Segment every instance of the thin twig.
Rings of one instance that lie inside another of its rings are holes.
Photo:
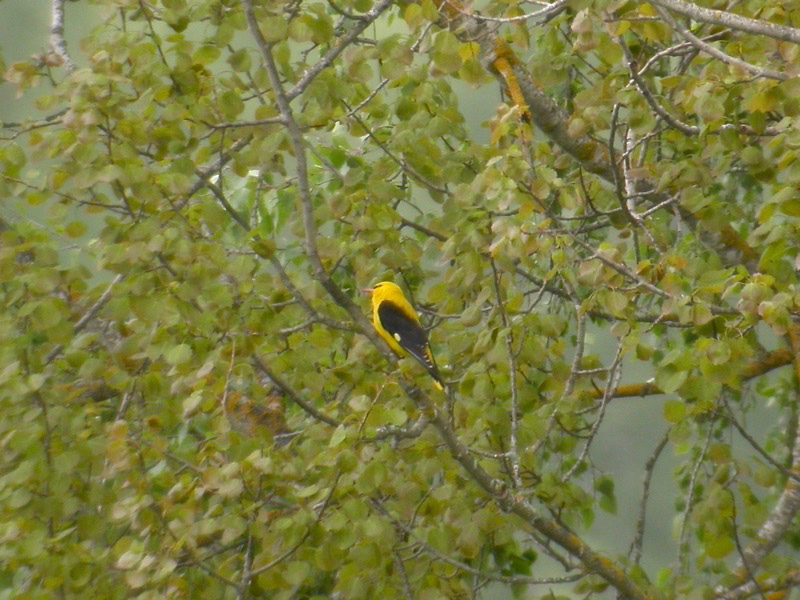
[[[761,526],[753,542],[744,549],[742,564],[738,565],[739,570],[753,572],[758,568],[766,556],[775,548],[792,525],[793,521],[800,510],[800,484],[794,479],[789,479],[786,483],[782,492],[770,514]],[[792,450],[792,471],[800,472],[800,426]]]
[[[338,427],[342,422],[319,411],[307,401],[287,382],[270,368],[257,356],[252,356],[252,363],[265,375],[289,398],[293,401],[312,417],[333,427]]]
[[[583,356],[585,341],[585,323],[586,319],[585,314],[582,313],[580,305],[575,305],[577,325],[576,335],[575,352],[572,363],[570,373],[564,388],[558,399],[553,403],[553,407],[549,417],[546,432],[531,448],[529,452],[535,454],[543,446],[554,426],[557,419],[559,409],[562,401],[571,395],[579,371]]]
[[[184,196],[175,205],[176,210],[182,209],[199,190],[207,186],[207,183],[211,176],[217,172],[226,164],[241,150],[249,144],[253,138],[251,134],[237,141],[226,151],[221,154],[218,159],[206,167],[198,171],[198,179]]]
[[[570,479],[581,465],[585,459],[592,443],[595,438],[604,417],[606,408],[608,403],[613,396],[613,392],[617,387],[622,375],[621,363],[623,355],[623,344],[621,339],[620,341],[615,356],[609,369],[611,373],[606,386],[601,403],[599,412],[590,432],[587,440],[579,456],[567,473],[562,476],[561,481],[565,482]]]
[[[246,600],[252,580],[252,566],[254,553],[253,550],[253,537],[252,528],[255,515],[254,513],[250,518],[248,525],[247,541],[244,556],[244,563],[242,573],[241,582],[238,589],[237,600]]]
[[[89,323],[109,301],[114,287],[126,277],[122,274],[118,274],[112,281],[96,303],[81,318],[75,325],[73,329],[73,336],[83,330]],[[64,349],[64,344],[60,344],[52,349],[45,359],[45,364],[50,364]]]
[[[403,218],[401,221],[401,227],[409,227],[418,231],[428,236],[443,242],[447,241],[447,236],[434,231],[424,226],[407,219]]]
[[[315,64],[306,70],[294,86],[284,94],[284,98],[289,102],[304,92],[307,87],[320,72],[332,65],[336,58],[373,22],[394,3],[394,0],[379,0],[368,12],[364,13],[349,32],[337,40],[326,54]],[[255,23],[255,18],[250,0],[243,0],[243,4],[248,21]],[[277,92],[273,83],[273,89]],[[282,110],[283,116],[287,116]]]
[[[669,47],[656,53],[648,59],[646,63],[638,71],[638,75],[644,76],[648,70],[662,58],[666,56],[672,56],[679,55],[687,50],[694,50],[694,46],[689,42],[684,41]],[[715,41],[730,35],[730,31],[723,31],[701,38],[705,42]]]
[[[510,378],[511,402],[511,429],[509,449],[509,457],[511,462],[512,478],[517,489],[524,487],[520,475],[520,462],[518,446],[519,432],[519,403],[517,383],[517,370],[516,357],[513,346],[514,339],[511,326],[505,310],[500,288],[500,276],[493,259],[489,259],[493,273],[493,281],[497,306],[506,333],[505,339]]]
[[[420,436],[430,422],[424,416],[420,416],[415,422],[409,426],[400,427],[391,425],[380,427],[372,438],[368,438],[364,441],[376,441],[391,437],[398,439],[412,439]]]
[[[259,575],[276,566],[288,558],[302,546],[311,534],[315,527],[320,523],[334,493],[338,484],[341,474],[339,470],[329,492],[323,502],[315,522],[309,525],[304,535],[298,542],[281,555],[268,563],[256,569],[252,570],[250,574],[251,578]]]
[[[772,458],[766,451],[747,431],[736,418],[727,400],[724,400],[727,411],[725,415],[734,426],[739,433],[750,445],[759,454],[772,466],[788,478],[800,483],[800,474],[793,472]]]
[[[249,224],[230,204],[225,197],[221,189],[214,183],[209,180],[205,180],[205,185],[212,193],[225,210],[234,220],[237,224],[241,226],[244,230],[249,232],[251,228]],[[197,170],[197,175],[201,178],[203,174]]]
[[[411,588],[407,572],[405,568],[404,562],[400,554],[396,549],[393,551],[394,561],[403,584],[403,589],[407,600],[414,600],[414,595]]]
[[[651,455],[648,459],[645,465],[645,473],[642,494],[639,509],[639,514],[636,525],[636,533],[629,552],[632,553],[632,559],[634,564],[638,565],[641,559],[646,520],[646,513],[650,490],[650,486],[655,466],[661,453],[666,446],[669,440],[669,430],[662,437]]]
[[[217,130],[248,127],[254,127],[275,124],[280,124],[284,122],[282,117],[273,117],[257,120],[215,124],[215,123],[204,122],[203,124],[212,129]]]
[[[383,79],[367,97],[362,101],[350,110],[348,112],[344,117],[351,117],[358,112],[372,100],[376,97],[379,92],[389,83],[390,79]]]
[[[346,331],[352,331],[353,327],[348,324],[334,320],[317,312],[294,284],[275,254],[272,254],[269,259],[270,263],[275,269],[283,284],[296,301],[310,317],[310,322],[319,323],[331,328]]]
[[[688,550],[688,543],[687,536],[689,529],[688,525],[690,514],[695,502],[695,494],[697,486],[698,475],[707,453],[713,436],[714,427],[714,423],[710,423],[704,444],[699,455],[696,460],[691,473],[690,480],[685,502],[686,504],[682,518],[678,546],[678,557],[679,569],[681,573],[685,573],[686,565],[685,552]]]
[[[412,528],[393,516],[378,498],[373,497],[370,502],[376,510],[391,521],[394,525],[402,530],[430,555],[465,572],[493,581],[509,584],[548,585],[573,582],[585,576],[584,572],[562,577],[540,578],[519,575],[513,576],[498,575],[492,572],[481,571],[467,564],[452,558],[437,550],[419,537]]]
[[[635,282],[639,286],[662,298],[672,298],[669,294],[646,281],[625,266],[615,262],[602,255],[588,244],[584,242],[574,235],[572,237],[573,241],[586,250],[592,253],[592,258],[596,258],[614,270]]]
[[[695,126],[689,125],[674,117],[662,106],[658,102],[641,75],[629,48],[622,38],[618,38],[618,42],[625,52],[631,80],[636,86],[638,90],[656,114],[660,117],[671,127],[688,136],[696,136],[701,132],[700,128]]]
[[[235,362],[236,342],[235,338],[232,342],[231,353],[228,370],[226,375],[226,379],[221,402],[223,413],[228,416],[227,400]]]
[[[362,128],[370,139],[394,162],[407,174],[416,181],[433,192],[444,194],[448,194],[448,190],[429,181],[415,170],[411,165],[397,157],[372,131],[370,127],[356,114],[353,114],[352,117]],[[345,102],[347,109],[351,108]]]
[[[461,8],[461,3],[453,0],[445,0],[446,4],[451,8],[464,16],[472,18],[479,22],[504,23],[514,23],[523,22],[544,17],[540,24],[548,22],[565,10],[570,0],[558,0],[534,12],[512,17],[491,17],[467,11]]]

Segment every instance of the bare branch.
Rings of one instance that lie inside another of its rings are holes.
[[[83,330],[107,303],[111,298],[112,292],[115,286],[126,277],[122,274],[118,274],[112,281],[98,300],[79,320],[75,325],[72,333],[76,334]],[[45,359],[45,364],[50,364],[64,349],[64,344],[60,344],[52,349]]]
[[[741,16],[729,12],[705,8],[680,0],[652,0],[656,6],[676,12],[690,18],[695,21],[718,25],[739,31],[765,36],[784,41],[800,44],[800,29],[782,26],[777,24]]]
[[[477,21],[482,21],[494,23],[513,23],[531,21],[542,17],[540,24],[551,20],[560,14],[565,10],[569,0],[558,0],[536,11],[512,17],[491,17],[464,10],[458,2],[449,0],[445,0],[449,7],[461,14],[465,16],[473,18]]]
[[[787,595],[776,593],[800,586],[800,569],[794,569],[782,577],[773,579],[772,581],[762,582],[751,581],[727,591],[717,590],[717,597],[721,600],[740,600],[760,594],[764,597],[769,598],[783,598]]]
[[[786,348],[781,348],[767,354],[744,367],[742,375],[742,381],[753,379],[773,370],[790,364],[795,359],[792,351]],[[664,393],[652,380],[644,383],[623,385],[615,388],[613,398],[642,397],[650,395],[659,395]],[[581,392],[593,398],[602,398],[603,392],[596,390],[582,390]]]
[[[380,427],[373,438],[370,438],[366,441],[376,441],[391,437],[397,439],[412,439],[420,436],[430,422],[424,416],[420,416],[414,423],[409,426],[400,427],[391,425]]]
[[[403,583],[403,588],[405,595],[408,600],[413,600],[414,598],[413,592],[411,588],[404,562],[400,554],[397,550],[393,550],[394,562],[397,568],[397,570]]]
[[[488,580],[511,584],[546,585],[574,582],[586,575],[583,573],[562,577],[537,578],[522,575],[510,576],[498,575],[492,572],[481,571],[467,564],[457,560],[437,550],[419,537],[413,529],[392,515],[379,499],[372,498],[371,503],[379,513],[386,517],[397,527],[403,530],[418,545],[433,557],[461,570]]]
[[[234,220],[238,224],[246,231],[250,232],[250,225],[230,204],[225,197],[221,189],[215,184],[209,180],[205,180],[205,185],[217,199],[224,209]],[[197,176],[202,177],[204,173],[197,171]]]
[[[332,65],[336,58],[373,22],[394,3],[394,0],[380,0],[366,13],[360,16],[355,25],[347,34],[340,38],[324,56],[304,73],[293,87],[285,93],[285,99],[289,102],[302,93],[315,77],[326,68]],[[251,4],[248,0],[243,2],[248,19],[248,23],[255,20]],[[273,81],[273,87],[277,95],[278,91]],[[251,33],[255,34],[251,24]],[[263,38],[259,32],[257,37]],[[282,111],[283,117],[287,115]],[[262,56],[265,49],[262,48]]]
[[[319,411],[307,401],[287,382],[270,368],[257,356],[253,356],[251,360],[255,366],[279,388],[284,395],[293,401],[312,417],[333,427],[338,427],[342,422]]]
[[[506,334],[505,338],[510,379],[511,399],[511,430],[509,450],[509,457],[511,461],[512,477],[516,488],[524,487],[520,476],[520,461],[518,448],[519,428],[519,404],[517,384],[517,369],[516,358],[513,346],[513,332],[506,313],[500,289],[500,275],[492,258],[490,262],[493,273],[493,281],[497,305]]]
[[[622,340],[620,340],[616,353],[611,366],[609,370],[611,374],[608,380],[602,400],[599,412],[590,432],[587,440],[580,454],[573,465],[569,470],[561,479],[562,483],[568,481],[578,469],[585,459],[592,443],[595,438],[603,419],[607,405],[613,396],[613,391],[617,386],[622,375],[621,365],[623,348]]]
[[[622,39],[618,38],[620,44],[625,52],[631,78],[639,91],[656,114],[660,117],[671,127],[689,136],[699,135],[700,128],[686,124],[670,114],[666,109],[659,104],[637,69],[637,66],[631,54],[629,49]]]
[[[348,111],[345,117],[350,117],[356,114],[373,99],[374,99],[381,90],[389,83],[390,79],[382,79],[381,81],[369,95],[357,105]]]
[[[681,526],[678,544],[678,560],[680,573],[683,573],[687,567],[687,563],[685,554],[688,549],[688,535],[689,529],[688,524],[690,515],[696,500],[695,496],[697,488],[699,471],[704,461],[712,440],[714,428],[713,423],[710,423],[704,444],[696,460],[691,472],[689,484],[686,495],[684,512],[681,521]]]
[[[633,552],[633,562],[638,565],[641,558],[646,520],[647,505],[650,489],[650,484],[656,463],[661,453],[666,446],[669,439],[669,430],[662,437],[651,455],[645,465],[645,474],[642,495],[640,502],[639,513],[636,526],[636,533],[629,552]]]
[[[349,324],[336,321],[317,312],[294,284],[277,257],[273,254],[269,259],[270,263],[275,269],[281,281],[286,288],[292,295],[297,303],[301,306],[310,317],[309,321],[313,323],[319,323],[331,328],[347,331],[352,331],[353,327]],[[301,325],[304,327],[309,323],[305,323]]]
[[[68,52],[64,35],[64,4],[65,0],[51,0],[51,14],[50,45],[52,50],[56,54],[63,60],[65,67],[69,73],[75,72],[77,68]]]
[[[638,75],[643,77],[648,70],[662,58],[666,56],[675,56],[685,54],[688,49],[694,51],[694,46],[688,42],[681,42],[658,52],[651,56],[644,65],[638,71]],[[714,41],[729,35],[729,31],[724,31],[700,38],[706,42]]]
[[[611,260],[601,254],[595,250],[588,244],[584,242],[577,237],[573,235],[572,240],[586,250],[592,253],[592,258],[596,258],[612,269],[634,282],[639,286],[660,297],[665,298],[672,297],[667,293],[646,281],[625,266]]]
[[[185,206],[194,194],[207,185],[209,178],[231,160],[236,153],[248,145],[253,138],[252,134],[238,140],[214,162],[205,168],[198,171],[198,179],[189,190],[182,199],[175,204],[175,208],[179,210]]]
[[[434,231],[424,226],[410,220],[403,218],[401,221],[401,226],[411,228],[416,230],[428,236],[438,240],[442,242],[447,241],[448,238],[444,235]]]
[[[323,502],[316,519],[314,523],[309,525],[307,530],[301,539],[284,553],[268,563],[251,571],[250,576],[252,578],[276,566],[288,558],[302,546],[311,534],[315,525],[320,523],[336,489],[342,472],[338,472],[332,486]]]
[[[800,483],[791,477],[786,483],[782,492],[774,508],[759,530],[755,541],[744,549],[741,563],[738,568],[740,575],[745,571],[749,573],[754,572],[765,558],[778,544],[791,526],[794,519],[800,510]],[[800,419],[795,430],[792,452],[791,470],[794,474],[800,472]],[[795,357],[795,363],[796,371],[800,374],[800,328],[795,325],[790,328],[789,335]],[[797,379],[795,385],[800,385],[800,379]]]
[[[692,33],[686,27],[681,24],[662,8],[662,4],[674,2],[676,0],[661,0],[656,3],[656,8],[663,18],[685,39],[691,43],[700,50],[727,64],[739,67],[757,77],[765,77],[781,81],[788,80],[789,76],[785,74],[769,69],[756,66],[742,60],[729,55],[700,39]]]
[[[337,303],[347,311],[362,333],[368,337],[390,363],[394,364],[396,360],[386,344],[382,342],[356,304],[339,287],[331,278],[320,258],[317,246],[318,232],[314,214],[312,197],[309,182],[305,144],[302,133],[294,117],[289,103],[291,99],[284,91],[277,67],[272,56],[272,46],[265,41],[256,20],[251,0],[241,0],[251,34],[257,43],[274,93],[277,106],[285,123],[291,146],[295,155],[298,192],[302,208],[305,237],[304,250],[313,270],[315,277]],[[391,4],[391,0],[382,0],[367,14],[374,14],[375,18]],[[331,62],[345,47],[337,46],[339,50],[329,58]],[[358,24],[365,27],[369,23],[365,22]],[[300,81],[294,89],[299,89]]]
[[[226,123],[214,123],[204,122],[204,125],[212,129],[219,130],[235,128],[251,127],[255,127],[274,124],[281,124],[284,122],[282,117],[275,117],[271,118],[267,118],[258,120]]]

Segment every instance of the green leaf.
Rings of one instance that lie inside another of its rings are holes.
[[[684,402],[677,400],[668,400],[664,405],[664,416],[667,422],[675,424],[680,423],[686,416],[686,406]]]
[[[232,120],[239,116],[244,109],[244,104],[239,94],[233,91],[225,91],[220,97],[220,107],[223,113],[226,118]]]
[[[433,36],[433,46],[432,50],[433,56],[433,62],[437,68],[446,74],[454,73],[461,67],[462,61],[460,51],[460,43],[452,32],[444,30],[437,33]]]
[[[275,43],[283,40],[287,37],[288,29],[288,20],[281,16],[269,16],[259,19],[259,23],[260,29],[264,38],[267,43]]]
[[[191,360],[193,355],[191,347],[187,344],[183,343],[172,347],[165,353],[164,358],[169,365],[175,366],[183,364]]]
[[[77,238],[81,237],[86,234],[87,228],[85,224],[81,222],[77,221],[72,221],[65,226],[65,231],[68,236],[72,238]]]
[[[344,424],[340,424],[334,431],[331,437],[328,445],[330,448],[334,448],[338,446],[345,440],[347,436],[346,429]]]
[[[668,394],[676,391],[685,383],[688,377],[688,371],[669,365],[663,368],[658,368],[656,376],[656,383],[663,391],[663,392]]]
[[[17,173],[21,167],[26,164],[27,158],[21,146],[15,142],[9,142],[11,143],[4,144],[0,153],[0,157],[9,167],[13,167],[12,173]]]
[[[703,543],[706,554],[711,558],[717,560],[722,559],[731,554],[735,549],[734,541],[729,537],[722,535],[709,535],[704,539]]]
[[[207,44],[202,46],[194,54],[193,58],[196,63],[206,66],[211,64],[218,60],[221,54],[219,47]]]
[[[304,584],[311,572],[311,567],[307,562],[299,561],[293,561],[286,565],[283,571],[283,576],[286,581],[291,584],[297,586]]]
[[[606,512],[613,514],[617,514],[617,503],[614,489],[615,487],[614,481],[609,477],[600,477],[595,483],[595,489],[600,495],[600,508]]]

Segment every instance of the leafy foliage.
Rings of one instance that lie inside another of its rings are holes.
[[[0,251],[0,592],[5,597],[74,597],[101,590],[106,597],[461,598],[506,586],[515,596],[614,593],[627,597],[747,597],[800,584],[793,553],[800,543],[798,375],[800,346],[798,280],[798,166],[797,7],[748,1],[717,23],[697,6],[676,0],[556,2],[548,6],[488,0],[472,7],[453,2],[213,0],[97,1],[103,21],[82,43],[73,63],[55,40],[50,54],[5,67],[4,84],[37,95],[36,114],[24,123],[4,123],[0,157],[0,194],[4,199]],[[422,314],[450,394],[438,393],[411,360],[396,360],[371,330],[359,289],[384,278],[402,284]],[[608,407],[624,402],[630,418],[664,394],[660,428],[642,432],[642,496],[621,498],[618,476],[597,466],[594,441],[606,432]],[[674,455],[674,562],[653,567],[647,508],[650,480],[664,454]],[[602,546],[592,526],[616,515],[634,532],[627,556]],[[467,86],[498,91],[491,119],[477,124]]]

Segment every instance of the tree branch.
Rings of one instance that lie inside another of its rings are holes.
[[[519,430],[519,402],[517,384],[517,368],[516,357],[513,346],[513,331],[507,317],[500,290],[500,275],[492,258],[490,262],[493,273],[493,282],[498,310],[500,314],[503,326],[506,331],[505,339],[510,379],[511,397],[511,428],[509,450],[509,454],[512,470],[512,479],[516,488],[519,489],[523,487],[520,475],[520,461],[518,448]]]
[[[582,563],[587,570],[600,576],[627,598],[634,600],[646,600],[648,596],[645,591],[616,564],[595,551],[580,538],[554,520],[548,519],[539,514],[524,497],[510,493],[504,481],[494,477],[480,465],[475,457],[470,451],[458,438],[447,417],[437,405],[418,388],[409,384],[401,379],[400,384],[407,395],[431,421],[451,455],[477,484],[497,503],[501,510],[515,514],[546,538],[559,545]]]
[[[256,368],[281,390],[284,395],[293,401],[312,417],[333,427],[338,427],[342,422],[319,411],[307,401],[287,382],[270,368],[257,356],[253,356],[252,361]]]
[[[304,72],[293,88],[285,93],[285,99],[290,102],[304,91],[314,78],[327,67],[331,66],[337,57],[357,39],[360,34],[394,3],[394,0],[380,0],[368,12],[361,15],[351,30],[337,41],[329,51],[315,64]],[[251,2],[247,0],[243,2],[249,25],[253,14]],[[256,31],[263,42],[264,40],[256,26]],[[273,89],[278,93],[273,82]],[[251,25],[251,33],[255,34]],[[263,56],[265,50],[261,48]]]
[[[274,93],[277,106],[285,124],[296,162],[297,186],[302,210],[305,235],[304,249],[317,280],[334,300],[347,311],[362,333],[368,337],[390,363],[394,364],[396,360],[385,343],[381,341],[359,308],[339,287],[331,278],[320,258],[317,246],[317,230],[309,181],[305,145],[302,133],[293,115],[290,105],[290,97],[284,92],[278,70],[271,53],[272,46],[265,41],[256,20],[251,0],[241,0],[251,34],[257,43]],[[383,0],[370,11],[376,13],[375,17],[391,4],[391,0]],[[343,50],[343,46],[330,60],[331,61]],[[367,21],[359,23],[359,27],[367,25]]]
[[[65,0],[51,0],[51,14],[50,45],[52,50],[56,54],[63,60],[65,67],[69,73],[74,73],[77,69],[67,49],[64,34],[64,4]]]
[[[466,16],[463,10],[459,11],[454,6],[462,6],[455,0],[439,0],[437,4],[444,15],[440,23],[443,27],[447,27],[464,42],[477,42],[481,49],[481,60],[502,85],[507,85],[509,76],[498,71],[494,64],[499,59],[506,61],[527,107],[531,122],[563,150],[572,156],[583,168],[614,185],[614,173],[607,146],[586,135],[572,135],[569,130],[570,115],[555,103],[537,84],[526,67],[494,31],[476,17]],[[705,231],[698,227],[697,217],[683,209],[680,216],[697,230],[700,239],[714,249],[728,267],[743,263],[751,273],[757,270],[757,255],[729,224],[723,224],[720,231],[716,233]],[[651,180],[641,180],[636,190],[651,192],[657,186]],[[663,194],[653,194],[653,200],[658,203],[664,199]]]
[[[696,21],[723,26],[727,28],[758,35],[762,35],[776,39],[800,44],[800,30],[768,22],[733,14],[729,12],[705,8],[680,0],[653,0],[651,4],[679,13]]]
[[[771,352],[756,361],[745,366],[743,370],[742,381],[747,381],[780,367],[790,364],[795,357],[792,351],[786,348],[782,348]],[[613,394],[613,398],[636,397],[642,397],[650,395],[657,395],[665,393],[653,382],[644,382],[646,383],[622,385],[616,388]],[[591,389],[589,390],[581,390],[580,394],[588,394],[591,399],[599,399],[603,397],[603,390]]]
[[[705,42],[697,37],[664,10],[661,6],[662,2],[655,2],[656,8],[661,15],[681,36],[700,50],[713,57],[727,64],[737,66],[743,69],[757,77],[765,77],[781,81],[788,80],[789,76],[773,70],[756,66],[728,54]]]
[[[73,336],[81,331],[96,317],[99,312],[108,302],[111,298],[112,292],[115,286],[126,277],[122,274],[118,274],[112,281],[98,300],[79,320],[75,325],[73,329]],[[45,364],[50,364],[64,349],[64,344],[60,344],[53,348],[45,359]]]
[[[744,549],[742,560],[737,569],[741,578],[746,573],[752,573],[757,569],[763,560],[778,544],[791,526],[794,519],[800,510],[800,484],[795,478],[789,478],[774,508],[759,530],[755,541]],[[789,336],[794,356],[796,375],[795,386],[800,388],[800,326],[794,325],[789,329]],[[798,424],[792,450],[791,472],[800,474],[800,424]]]
[[[657,460],[665,447],[669,439],[669,430],[662,437],[651,455],[648,459],[645,465],[645,475],[643,483],[643,487],[636,527],[636,533],[633,541],[630,550],[634,564],[640,564],[646,521],[647,504],[649,496],[650,484]]]
[[[456,560],[437,550],[418,536],[413,529],[392,515],[379,499],[372,497],[371,502],[376,510],[413,539],[416,544],[433,557],[458,569],[488,580],[509,584],[548,585],[573,582],[585,576],[585,573],[579,573],[574,575],[562,577],[532,577],[523,575],[507,576],[479,570],[461,561]]]

